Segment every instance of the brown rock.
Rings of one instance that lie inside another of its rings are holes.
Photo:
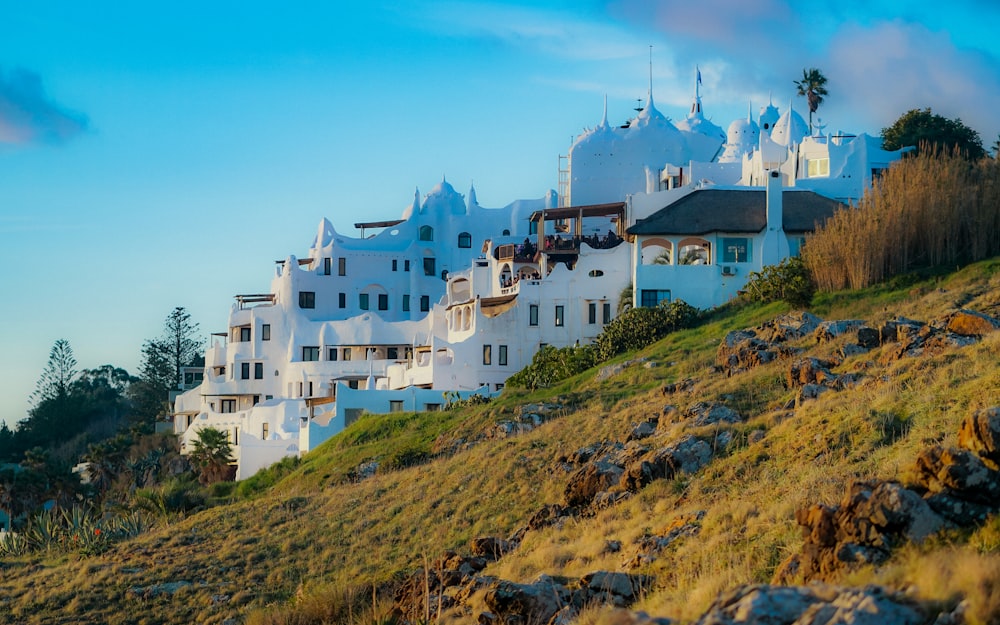
[[[961,448],[974,452],[993,463],[995,469],[1000,463],[1000,407],[993,407],[979,410],[968,416],[960,424],[958,436],[958,443]]]
[[[973,311],[963,309],[955,312],[948,316],[946,323],[946,329],[950,332],[963,336],[971,336],[980,337],[984,335],[1000,329],[1000,321],[988,315]]]
[[[979,456],[969,451],[934,446],[924,450],[918,455],[915,465],[916,480],[931,493],[947,492],[953,496],[973,502],[996,506],[1000,499],[1000,473],[987,466]]]
[[[624,471],[622,467],[606,461],[598,461],[589,463],[572,474],[564,490],[564,494],[567,504],[571,506],[584,506],[590,503],[597,494],[608,489],[619,482]]]

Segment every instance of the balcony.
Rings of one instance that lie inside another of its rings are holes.
[[[236,295],[235,298],[239,306],[239,310],[243,310],[256,307],[257,306],[273,306],[275,302],[275,295],[271,293],[266,294],[246,294]]]

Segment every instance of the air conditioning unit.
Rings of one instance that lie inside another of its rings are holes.
[[[722,270],[722,274],[725,276],[732,276],[736,275],[736,272],[734,267],[728,266],[723,266]]]

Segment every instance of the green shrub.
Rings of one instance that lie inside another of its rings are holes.
[[[379,464],[379,471],[381,472],[398,470],[425,463],[430,458],[430,454],[425,450],[413,447],[407,447],[395,451]]]
[[[549,346],[544,347],[535,354],[530,364],[507,380],[507,385],[533,390],[546,387],[554,383],[582,372],[596,365],[598,361],[596,351],[593,346],[572,346],[561,348]]]
[[[266,490],[294,471],[301,463],[301,459],[297,456],[288,456],[268,467],[260,470],[246,479],[239,482],[235,487],[235,492],[239,497],[246,498]]]
[[[672,302],[661,302],[658,306],[650,308],[646,307],[631,308],[605,326],[604,330],[595,343],[597,362],[606,361],[621,353],[641,349],[657,341],[673,331],[693,326],[700,317],[699,311],[682,300],[676,300]]]
[[[784,301],[797,308],[804,308],[809,306],[816,291],[815,285],[809,270],[800,257],[788,257],[778,264],[763,267],[760,272],[751,272],[747,283],[742,293],[742,299],[752,302],[763,302]]]

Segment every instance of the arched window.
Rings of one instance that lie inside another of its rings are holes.
[[[508,229],[504,229],[502,232],[502,236],[509,236],[510,234],[510,230]]]
[[[599,269],[595,269],[590,271],[588,275],[591,277],[600,277],[604,275],[603,271]]]
[[[672,245],[670,241],[662,238],[651,238],[643,241],[641,245],[641,264],[646,265],[670,265],[672,261]]]
[[[432,241],[434,240],[433,236],[434,232],[432,227],[426,225],[419,228],[419,237],[418,237],[420,241]]]
[[[683,265],[702,265],[711,263],[711,245],[707,240],[700,238],[693,237],[682,240],[678,245],[679,250],[678,259],[678,264]]]
[[[463,232],[458,235],[458,248],[472,248],[472,237],[470,233],[466,232]]]

